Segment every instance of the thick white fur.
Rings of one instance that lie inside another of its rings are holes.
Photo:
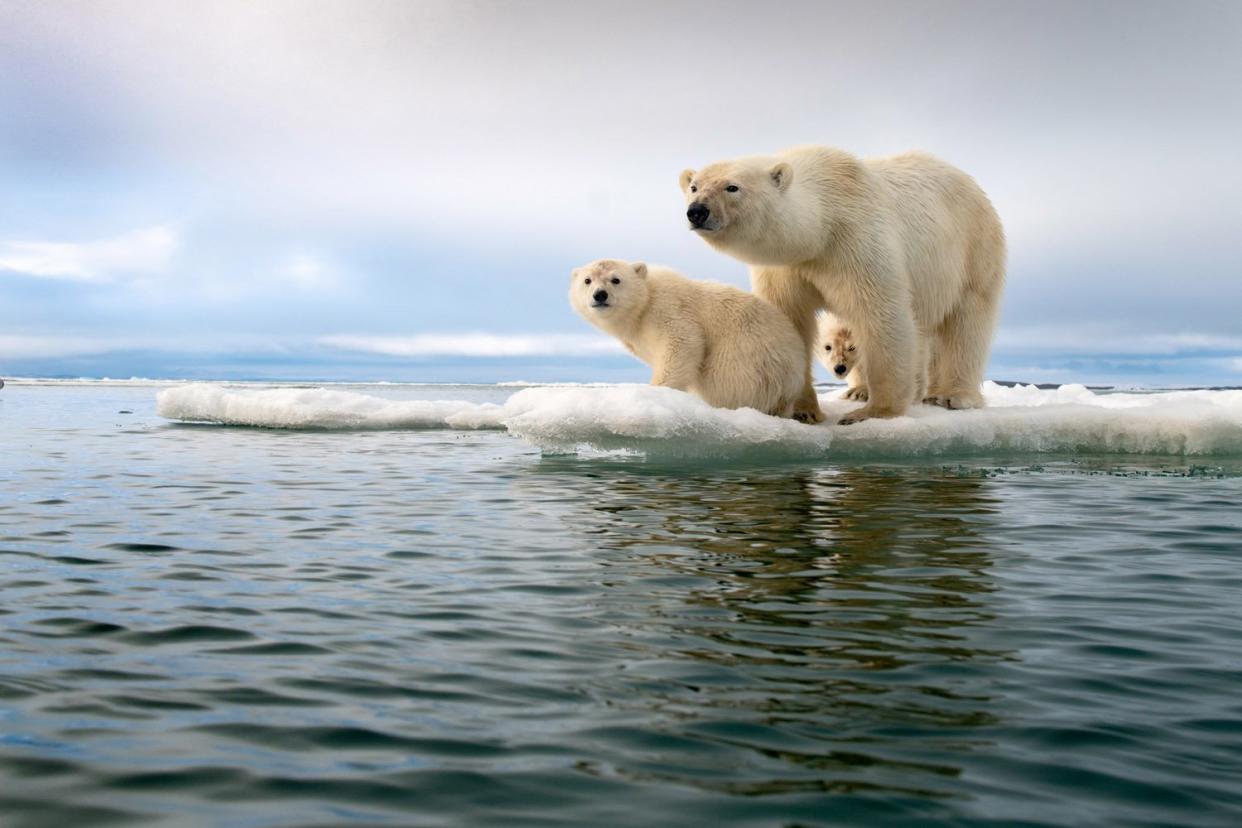
[[[865,356],[845,321],[828,312],[818,316],[818,336],[814,350],[817,357],[834,379],[844,379],[848,386],[842,397],[846,399],[867,401],[869,397],[866,375]],[[916,403],[923,401],[927,394],[928,382],[928,360],[927,337],[919,331],[916,348],[914,370],[915,388],[911,402]]]
[[[652,384],[689,391],[713,406],[728,408],[750,407],[775,416],[790,417],[808,368],[808,356],[798,333],[783,313],[760,298],[728,285],[688,279],[672,269],[616,260],[599,260],[572,271],[569,293],[571,307],[590,323],[616,337],[635,355],[653,368]],[[596,306],[593,296],[600,289],[607,291],[606,307]]]
[[[931,366],[928,401],[954,408],[983,406],[980,387],[994,329],[1004,278],[1005,241],[999,219],[982,189],[962,171],[921,152],[863,161],[843,151],[822,147],[798,147],[773,156],[757,156],[715,163],[699,171],[685,170],[680,180],[688,202],[708,205],[711,216],[697,232],[713,247],[750,264],[753,290],[783,310],[795,324],[809,352],[816,342],[815,311],[825,309],[847,320],[865,354],[869,402],[841,422],[902,415],[915,396],[919,328],[926,332]],[[809,369],[794,415],[814,422],[823,419],[812,387]]]

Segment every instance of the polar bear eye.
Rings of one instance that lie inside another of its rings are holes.
[[[692,184],[689,189],[691,193],[697,193],[697,186]]]
[[[831,344],[825,346],[825,350],[829,352],[831,352],[832,348]]]
[[[617,277],[613,277],[610,281],[611,281],[611,284],[616,285],[620,284],[621,280]]]
[[[856,346],[850,345],[847,350],[851,352],[853,352],[856,350]]]
[[[737,185],[731,185],[726,186],[725,190],[731,193],[738,192],[739,188]]]
[[[592,281],[590,278],[586,278],[585,280],[585,284],[588,285],[589,285],[593,282]]]

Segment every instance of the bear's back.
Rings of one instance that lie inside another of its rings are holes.
[[[748,336],[757,329],[775,332],[778,337],[784,328],[796,335],[791,322],[774,306],[753,294],[734,286],[712,281],[691,279],[671,269],[651,267],[648,277],[652,294],[651,302],[659,303],[662,314],[667,318],[669,314],[692,319],[711,337],[724,336],[735,339],[738,334]]]

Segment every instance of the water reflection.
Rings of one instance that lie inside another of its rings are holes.
[[[934,796],[926,780],[956,776],[959,767],[945,762],[945,750],[969,750],[977,727],[996,724],[999,712],[987,665],[1014,655],[989,639],[996,613],[988,531],[1001,509],[986,477],[923,469],[816,469],[677,474],[631,466],[585,469],[560,461],[543,465],[536,476],[563,476],[577,494],[563,520],[613,573],[603,600],[634,645],[634,660],[606,691],[660,734],[750,748],[753,765],[720,779],[679,779],[683,783],[737,793],[884,788]],[[669,763],[632,755],[621,773],[681,776]],[[910,740],[920,740],[936,761],[911,760]]]

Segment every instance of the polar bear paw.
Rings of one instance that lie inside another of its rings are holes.
[[[837,421],[837,425],[851,425],[871,418],[872,415],[865,412],[863,408],[846,414]]]
[[[847,413],[837,421],[837,425],[851,425],[868,419],[877,418],[890,418],[901,416],[903,412],[885,408],[878,408],[871,405],[867,405]]]
[[[857,386],[847,389],[842,398],[847,400],[866,401],[870,398],[866,386]]]
[[[796,409],[792,415],[793,419],[809,425],[817,424],[823,422],[825,418],[823,412],[818,409]]]
[[[973,395],[967,394],[942,394],[925,397],[923,401],[926,404],[940,406],[952,410],[960,410],[984,407],[984,402],[978,394]]]

